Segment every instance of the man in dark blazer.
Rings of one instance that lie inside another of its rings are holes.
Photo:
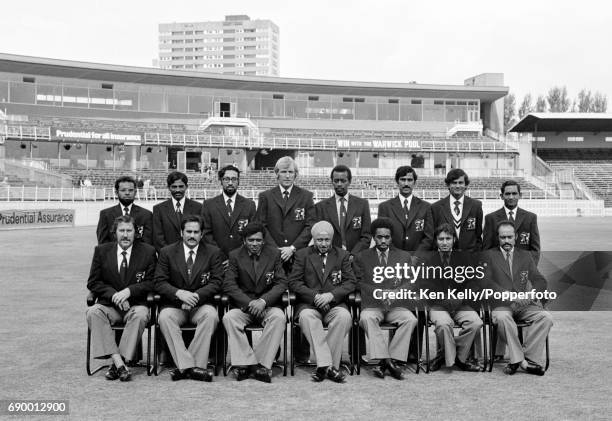
[[[204,241],[220,248],[224,255],[224,260],[228,259],[230,252],[242,245],[242,232],[249,222],[254,221],[256,210],[255,202],[236,193],[240,182],[240,170],[230,164],[219,170],[218,177],[223,190],[221,194],[205,201],[202,210],[202,214],[204,226]]]
[[[113,362],[106,374],[106,379],[113,380],[118,378],[122,381],[130,381],[131,375],[124,362],[134,360],[137,354],[137,346],[150,317],[146,301],[147,294],[151,291],[156,259],[154,248],[146,243],[135,241],[136,225],[135,219],[127,214],[116,218],[111,230],[117,240],[96,246],[86,287],[97,296],[97,303],[87,309],[86,316],[87,322],[92,334],[92,353],[94,358],[112,358]],[[118,348],[115,341],[115,334],[110,326],[122,321],[126,324]]]
[[[445,181],[450,193],[448,196],[432,204],[431,208],[432,210],[434,226],[438,226],[444,223],[449,223],[454,227],[458,240],[456,248],[463,251],[478,252],[482,251],[482,230],[483,218],[482,203],[478,200],[465,196],[465,192],[470,182],[468,175],[461,169],[453,169],[447,173]]]
[[[371,240],[370,229],[370,210],[368,201],[348,193],[352,178],[351,169],[344,165],[338,165],[332,169],[330,177],[335,193],[332,197],[323,200],[315,205],[318,220],[324,220],[330,222],[334,228],[333,245],[348,250],[352,257],[362,250],[369,248]]]
[[[153,228],[152,217],[152,213],[148,210],[134,204],[136,189],[136,182],[132,177],[128,176],[119,177],[115,182],[115,191],[119,201],[117,205],[101,210],[96,232],[97,236],[98,244],[101,244],[115,241],[114,234],[111,229],[116,218],[123,215],[128,215],[133,217],[136,222],[136,239],[144,242],[148,244],[152,244],[152,232]]]
[[[289,280],[290,290],[296,293],[295,313],[298,317],[301,330],[313,349],[318,369],[312,374],[313,381],[320,382],[326,378],[339,383],[344,382],[346,376],[339,370],[344,340],[351,328],[352,320],[345,301],[347,295],[355,290],[355,278],[348,252],[332,245],[333,228],[328,221],[319,221],[312,228],[314,245],[300,250],[296,254],[296,259]],[[323,323],[328,326],[327,335],[324,330]]]
[[[380,360],[379,364],[373,369],[373,373],[380,378],[384,378],[386,369],[396,379],[400,380],[405,379],[401,369],[396,365],[396,361],[407,362],[411,336],[417,324],[417,319],[410,309],[416,307],[409,300],[397,299],[391,300],[382,296],[383,292],[396,292],[410,289],[415,290],[413,280],[406,278],[401,278],[397,276],[389,277],[383,275],[385,269],[390,267],[395,268],[397,264],[403,266],[411,263],[411,255],[407,252],[392,246],[392,236],[394,225],[390,219],[382,217],[372,222],[372,234],[375,246],[360,253],[354,261],[355,271],[359,289],[362,297],[362,307],[359,323],[365,333],[369,343],[369,358]],[[390,344],[379,324],[384,321],[397,326]]]
[[[378,209],[378,217],[385,217],[390,219],[393,225],[393,246],[399,249],[412,252],[413,256],[421,256],[431,249],[434,228],[430,204],[413,195],[413,191],[418,177],[414,169],[409,166],[402,166],[396,169],[395,180],[399,189],[399,196],[380,203]]]
[[[158,204],[153,207],[153,239],[155,248],[159,253],[162,248],[168,245],[175,243],[181,239],[181,220],[184,216],[191,215],[201,215],[202,211],[202,205],[197,201],[186,198],[185,194],[188,187],[188,179],[186,175],[180,172],[171,172],[167,178],[167,185],[172,197]]]
[[[518,207],[518,203],[521,198],[521,189],[519,184],[513,180],[507,180],[502,184],[500,196],[504,203],[502,208],[485,216],[485,222],[483,240],[483,249],[499,248],[498,237],[496,231],[496,227],[501,221],[508,220],[513,221],[515,225],[517,234],[517,247],[531,252],[532,257],[537,266],[540,255],[540,239],[537,221],[537,215]]]
[[[481,305],[473,299],[455,298],[449,295],[449,291],[456,291],[456,294],[462,294],[470,290],[478,293],[481,289],[484,270],[476,267],[476,256],[469,252],[453,250],[456,239],[455,227],[447,223],[443,223],[434,230],[434,242],[436,250],[429,253],[424,266],[432,273],[424,275],[420,284],[422,289],[427,289],[433,293],[441,293],[444,298],[439,298],[427,300],[429,311],[430,319],[434,325],[437,345],[437,354],[429,366],[432,371],[438,371],[444,363],[448,367],[455,366],[464,371],[479,371],[479,367],[468,361],[468,355],[476,337],[483,324],[481,319],[474,309],[478,309]],[[455,323],[462,328],[456,337],[454,330]],[[451,276],[445,276],[449,268],[452,268]]]
[[[187,378],[203,381],[212,381],[212,372],[206,369],[211,341],[219,320],[217,311],[213,304],[214,295],[220,292],[223,278],[222,253],[217,247],[200,242],[202,237],[202,223],[199,215],[187,215],[181,220],[182,240],[163,248],[160,253],[154,280],[155,289],[161,296],[161,309],[158,322],[171,354],[177,368],[171,372],[172,381]],[[188,321],[196,325],[196,330],[188,350],[185,346],[180,328]]]
[[[257,380],[271,383],[271,368],[286,327],[285,313],[281,308],[282,295],[287,289],[287,279],[283,270],[279,250],[266,244],[264,240],[265,230],[260,222],[251,222],[243,230],[244,245],[230,253],[230,263],[224,279],[223,290],[229,297],[232,308],[223,316],[223,324],[227,333],[231,360],[238,381],[247,379],[250,371]],[[250,346],[244,327],[252,322],[261,323],[264,329],[255,349]]]
[[[278,159],[274,169],[279,185],[259,194],[256,219],[262,223],[266,230],[266,238],[268,243],[280,249],[285,271],[289,273],[291,269],[291,264],[295,252],[307,246],[311,238],[310,230],[316,218],[316,212],[313,200],[313,195],[310,191],[300,188],[294,184],[298,174],[298,167],[294,160],[288,156]]]
[[[503,369],[506,374],[511,375],[515,373],[519,367],[532,374],[544,375],[543,360],[545,342],[553,323],[551,314],[544,310],[541,302],[533,297],[525,296],[512,300],[492,300],[490,304],[492,309],[492,322],[497,325],[499,338],[507,344],[511,362]],[[484,262],[486,263],[485,280],[487,288],[500,292],[525,292],[534,290],[543,293],[547,287],[547,281],[539,272],[529,252],[515,246],[517,235],[514,224],[510,221],[506,220],[500,222],[497,227],[499,248],[487,250],[484,255]],[[522,345],[519,340],[516,322],[530,320],[532,323]]]

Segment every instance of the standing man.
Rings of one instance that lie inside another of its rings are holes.
[[[439,226],[443,223],[448,223],[454,227],[456,235],[458,239],[456,247],[459,250],[474,252],[480,252],[482,249],[482,228],[483,218],[482,203],[475,199],[465,196],[465,192],[470,182],[467,174],[461,169],[457,168],[448,172],[445,181],[450,193],[448,196],[432,204],[433,221],[435,226]]]
[[[352,319],[345,302],[346,296],[355,290],[355,280],[348,252],[332,245],[333,228],[328,221],[319,221],[312,228],[314,245],[300,250],[296,254],[295,264],[289,279],[290,290],[295,292],[297,301],[294,313],[298,316],[300,328],[314,352],[318,369],[311,375],[314,381],[319,382],[327,378],[335,382],[342,383],[346,376],[339,370],[344,340],[351,328]],[[327,335],[323,327],[324,322],[328,327]]]
[[[140,240],[148,244],[152,244],[152,231],[153,227],[152,218],[152,213],[148,210],[134,204],[136,189],[136,182],[131,176],[122,176],[115,181],[115,191],[119,201],[117,205],[101,210],[96,232],[97,234],[98,244],[116,241],[112,227],[116,218],[123,215],[128,215],[134,217],[136,229],[135,236],[137,240]]]
[[[373,373],[380,378],[384,378],[386,369],[396,380],[404,380],[404,375],[400,367],[396,366],[396,361],[407,362],[411,336],[417,324],[417,320],[414,314],[408,309],[409,303],[400,300],[394,301],[383,299],[378,295],[381,291],[399,291],[403,289],[411,289],[411,279],[391,278],[382,275],[387,267],[395,268],[396,264],[403,265],[412,260],[409,253],[400,249],[392,247],[392,240],[394,225],[390,218],[382,217],[372,222],[372,235],[376,246],[360,253],[354,261],[355,270],[358,284],[362,297],[362,308],[359,323],[364,331],[369,342],[369,357],[380,360],[380,364],[373,369]],[[382,321],[396,325],[397,327],[390,343],[380,327]]]
[[[335,195],[316,204],[317,220],[324,220],[330,222],[334,228],[333,245],[349,251],[350,255],[354,256],[363,250],[368,249],[371,241],[370,228],[370,211],[368,201],[348,193],[352,178],[351,169],[344,165],[338,165],[332,169],[330,176]]]
[[[543,359],[545,342],[553,323],[551,314],[544,310],[541,301],[528,298],[520,298],[513,301],[504,301],[498,300],[491,302],[492,312],[492,322],[497,326],[499,337],[508,347],[511,362],[504,368],[504,373],[510,375],[515,374],[519,367],[531,374],[544,375]],[[499,247],[487,250],[484,255],[486,264],[485,279],[487,286],[497,292],[528,292],[534,289],[539,292],[544,292],[547,287],[547,281],[539,272],[529,252],[515,246],[517,235],[513,221],[504,220],[498,224],[497,229]],[[519,339],[516,321],[532,321],[532,323],[522,345]]]
[[[188,378],[210,382],[213,376],[211,371],[207,370],[208,358],[211,340],[218,323],[218,313],[213,304],[214,295],[221,290],[223,274],[221,251],[212,245],[200,243],[202,236],[202,223],[199,215],[187,215],[181,220],[182,240],[163,248],[160,253],[154,279],[155,289],[161,296],[161,309],[158,322],[176,366],[170,375],[173,381]],[[197,327],[188,350],[185,346],[180,328],[189,321]]]
[[[231,360],[238,382],[247,378],[251,372],[257,380],[271,383],[271,368],[286,327],[285,312],[281,309],[282,295],[287,290],[287,279],[283,270],[279,250],[266,244],[264,239],[265,231],[260,222],[252,222],[243,229],[244,245],[230,253],[229,268],[225,275],[223,290],[230,297],[232,309],[223,316],[223,324],[227,332]],[[254,322],[260,323],[264,328],[255,350],[250,346],[244,329],[246,325]]]
[[[392,234],[393,246],[398,249],[408,251],[420,257],[431,249],[434,229],[430,204],[413,195],[413,191],[418,177],[414,169],[409,166],[402,166],[396,169],[395,179],[399,190],[398,196],[379,204],[378,217],[390,218],[393,225]]]
[[[498,238],[496,231],[497,225],[502,221],[506,220],[514,222],[516,229],[518,242],[517,246],[522,249],[529,251],[536,265],[538,264],[540,255],[540,239],[536,214],[518,207],[518,203],[521,198],[521,189],[519,184],[513,180],[507,180],[502,184],[500,196],[504,203],[504,205],[501,209],[486,215],[485,220],[483,247],[485,250],[499,247]]]
[[[218,178],[222,188],[222,194],[205,201],[202,210],[202,214],[204,226],[204,241],[220,248],[224,255],[224,262],[228,259],[230,252],[242,245],[242,234],[247,224],[254,221],[256,210],[255,202],[236,193],[240,183],[240,172],[238,168],[229,165],[219,169]]]
[[[197,201],[186,198],[185,194],[188,187],[188,179],[186,175],[176,171],[169,174],[167,178],[167,185],[172,197],[158,204],[153,207],[153,231],[154,245],[159,254],[163,247],[175,243],[181,239],[181,221],[184,216],[191,215],[200,215],[202,212],[202,205]]]
[[[313,195],[310,191],[300,188],[294,184],[298,174],[298,167],[294,160],[288,156],[278,159],[274,169],[279,185],[259,194],[256,219],[264,225],[268,243],[280,249],[284,268],[286,273],[290,273],[295,251],[307,247],[311,237],[310,229],[316,218],[316,212],[313,200]]]
[[[155,267],[155,251],[153,247],[143,242],[135,242],[136,222],[134,218],[128,215],[123,215],[116,218],[111,228],[115,241],[96,246],[86,287],[97,296],[97,303],[87,309],[86,316],[88,326],[92,333],[92,353],[94,358],[106,359],[110,356],[113,362],[106,374],[108,380],[130,381],[131,375],[124,361],[133,361],[137,354],[137,345],[150,318],[149,309],[146,305],[147,295],[152,289],[152,283]],[[110,326],[123,321],[125,325],[118,348],[115,340],[115,333]]]

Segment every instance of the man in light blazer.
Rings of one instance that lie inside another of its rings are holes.
[[[231,164],[220,169],[218,173],[218,178],[222,188],[221,194],[205,201],[202,207],[202,215],[204,226],[204,241],[220,248],[224,255],[224,260],[226,262],[231,251],[242,246],[242,233],[245,227],[255,219],[256,209],[254,201],[246,198],[237,193],[240,181],[240,170]]]
[[[113,362],[106,374],[107,380],[114,380],[118,378],[122,381],[130,381],[131,375],[124,361],[133,361],[137,354],[137,345],[150,318],[149,309],[146,305],[147,294],[151,291],[156,258],[154,247],[143,242],[135,241],[136,221],[130,215],[122,215],[115,219],[111,230],[116,240],[96,246],[86,287],[97,296],[97,303],[87,309],[86,316],[87,322],[92,334],[92,353],[94,358],[112,358]],[[126,324],[118,347],[115,341],[115,333],[110,326],[122,321]]]
[[[191,215],[201,215],[202,211],[202,205],[197,201],[186,198],[185,194],[188,187],[188,179],[186,175],[176,171],[169,174],[167,178],[167,185],[172,197],[158,204],[153,207],[153,241],[158,254],[162,248],[168,245],[175,243],[181,239],[181,220],[184,216]]]
[[[332,169],[330,177],[335,193],[332,197],[322,200],[315,205],[317,213],[317,220],[324,220],[330,222],[334,228],[333,245],[349,251],[350,255],[354,256],[363,250],[369,248],[371,240],[370,227],[371,222],[369,205],[368,201],[349,193],[349,189],[352,178],[351,169],[344,165],[338,165]]]
[[[221,251],[212,245],[201,243],[202,231],[202,223],[199,215],[188,215],[182,218],[182,240],[163,248],[160,253],[154,279],[155,290],[161,295],[161,301],[158,322],[177,369],[171,371],[171,377],[174,381],[186,378],[202,381],[212,381],[212,372],[206,369],[211,341],[219,320],[217,310],[213,304],[214,296],[221,291],[223,272]],[[185,346],[180,328],[189,321],[197,327],[188,349]]]
[[[131,176],[122,176],[117,179],[114,186],[119,203],[114,206],[101,210],[96,232],[97,236],[98,244],[115,241],[114,233],[111,229],[116,218],[123,215],[128,215],[133,217],[136,223],[136,231],[135,236],[137,241],[142,241],[148,244],[152,244],[152,232],[153,228],[152,217],[152,213],[148,210],[134,204],[136,189],[136,182]]]

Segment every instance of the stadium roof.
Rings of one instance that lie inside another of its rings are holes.
[[[600,113],[530,113],[524,117],[509,130],[511,132],[525,133],[544,132],[608,132],[612,131],[612,114]]]
[[[240,90],[311,94],[315,93],[333,95],[349,95],[462,99],[479,99],[485,102],[494,101],[503,97],[507,94],[509,88],[501,86],[476,86],[399,83],[359,82],[255,76],[225,75],[191,71],[173,70],[82,62],[7,54],[0,54],[0,72],[63,78],[69,78],[115,82],[192,87],[226,90]]]

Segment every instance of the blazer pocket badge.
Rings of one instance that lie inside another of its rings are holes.
[[[274,272],[267,272],[265,275],[265,284],[268,285],[272,284],[274,277]]]
[[[520,283],[523,288],[527,285],[528,281],[528,279],[529,271],[521,271],[520,274]]]
[[[248,224],[248,219],[240,219],[237,221],[238,225],[238,232],[243,232],[243,231]]]
[[[139,283],[143,281],[145,277],[145,273],[144,271],[142,272],[137,272],[136,275],[136,282]]]
[[[296,208],[295,211],[295,220],[297,221],[301,221],[305,220],[305,209],[303,208]]]
[[[353,217],[351,223],[352,229],[361,229],[362,227],[362,219],[359,215],[358,217]]]
[[[522,245],[528,245],[530,240],[530,233],[528,232],[521,232],[519,235],[519,244]]]
[[[422,232],[424,229],[424,219],[416,219],[414,223],[415,229],[415,231],[420,232]]]
[[[466,220],[467,225],[466,229],[469,230],[475,230],[476,224],[476,219],[473,217],[471,217]]]
[[[394,289],[395,288],[397,289],[401,284],[401,279],[399,277],[394,277],[392,280],[392,284]]]
[[[332,271],[331,274],[332,281],[332,285],[338,285],[342,282],[342,278],[341,271]]]
[[[201,275],[201,279],[200,283],[201,285],[205,285],[209,282],[210,276],[210,272],[206,272]]]
[[[144,226],[141,225],[136,227],[136,238],[142,238],[143,236],[144,230]]]

